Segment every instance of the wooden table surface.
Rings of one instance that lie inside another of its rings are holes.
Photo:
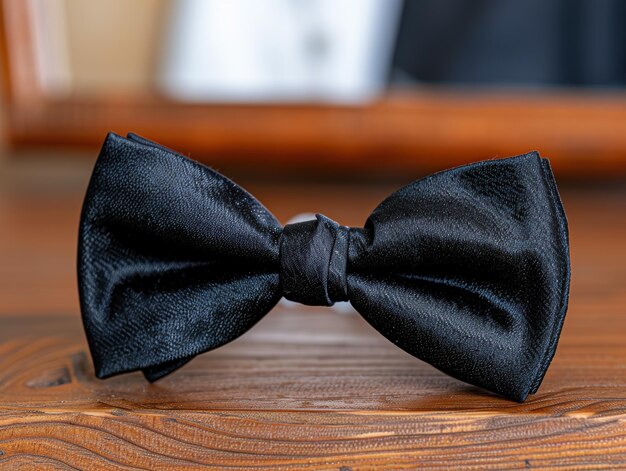
[[[75,277],[76,226],[86,174],[66,178],[61,171],[33,176],[19,169],[0,174],[0,468],[131,468],[154,469],[214,467],[305,468],[344,470],[373,468],[532,469],[559,467],[566,469],[626,469],[626,189],[624,185],[569,185],[561,188],[571,232],[572,278],[570,308],[555,359],[538,393],[520,405],[454,380],[391,345],[355,313],[339,313],[330,309],[280,306],[240,339],[218,350],[200,356],[178,372],[150,386],[138,373],[103,380],[95,379],[79,316]],[[243,183],[284,222],[299,211],[318,211],[346,225],[361,225],[371,209],[398,184],[332,183],[265,181]]]

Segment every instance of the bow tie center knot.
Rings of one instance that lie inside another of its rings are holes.
[[[286,225],[283,230],[280,243],[280,280],[284,297],[292,301],[308,305],[329,306],[338,301],[344,301],[348,299],[348,291],[346,273],[349,237],[349,228],[340,225],[325,216],[318,214],[315,220],[307,221]]]

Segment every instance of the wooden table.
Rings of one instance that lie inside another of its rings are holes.
[[[523,404],[514,403],[451,379],[393,346],[354,313],[342,314],[324,308],[278,307],[247,334],[230,345],[201,356],[171,376],[150,386],[139,373],[102,380],[95,379],[78,312],[74,269],[77,220],[84,183],[84,175],[74,185],[55,178],[31,178],[15,172],[2,180],[0,203],[0,468],[107,468],[114,467],[159,468],[212,466],[216,468],[315,468],[345,470],[375,467],[391,469],[414,468],[537,469],[557,466],[566,469],[626,468],[626,193],[625,185],[564,187],[562,193],[570,222],[573,272],[569,310],[557,354],[540,390]],[[397,183],[382,184],[249,181],[244,184],[284,221],[299,211],[320,211],[344,224],[361,225],[368,213]]]

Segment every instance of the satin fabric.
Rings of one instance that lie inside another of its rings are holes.
[[[245,190],[218,173],[171,150],[132,134],[125,138],[110,133],[105,140],[86,194],[80,225],[78,263],[79,290],[84,326],[98,378],[141,369],[150,382],[170,373],[197,355],[238,338],[259,320],[283,297],[306,304],[327,305],[346,299],[379,332],[402,349],[458,379],[520,402],[538,389],[554,353],[567,307],[570,274],[567,224],[549,163],[535,152],[511,158],[476,163],[431,175],[394,192],[375,209],[362,228],[347,228],[319,214],[315,220],[282,227],[272,214]]]

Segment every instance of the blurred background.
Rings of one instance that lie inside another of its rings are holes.
[[[139,133],[222,171],[255,194],[283,223],[300,212],[322,212],[345,225],[361,225],[375,205],[395,188],[427,173],[478,160],[515,155],[536,149],[551,160],[571,223],[573,286],[596,287],[602,294],[607,276],[619,283],[626,280],[623,264],[626,225],[626,2],[615,0],[213,0],[0,0],[1,107],[0,176],[0,315],[78,314],[75,274],[76,235],[81,202],[98,149],[108,131]]]

